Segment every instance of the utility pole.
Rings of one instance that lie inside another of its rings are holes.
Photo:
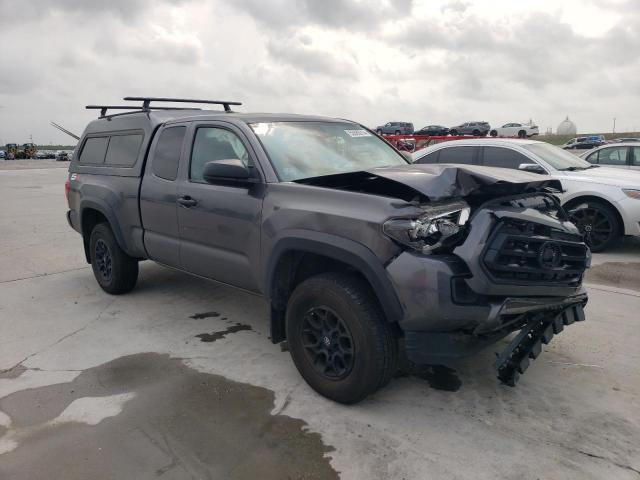
[[[614,116],[613,121],[613,130],[612,134],[615,134],[616,119]]]

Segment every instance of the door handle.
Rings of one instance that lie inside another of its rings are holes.
[[[178,197],[177,201],[180,205],[184,207],[189,208],[196,205],[197,201],[186,194],[185,196],[182,196]]]

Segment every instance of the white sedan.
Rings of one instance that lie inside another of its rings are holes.
[[[592,164],[555,146],[540,141],[508,139],[469,139],[443,142],[413,153],[414,163],[441,163],[482,165],[492,167],[519,169],[549,176],[560,181],[564,191],[558,195],[571,220],[585,236],[586,241],[594,252],[605,250],[621,235],[640,236],[640,172],[629,170],[601,167]]]
[[[529,124],[513,123],[508,123],[500,127],[490,130],[490,136],[495,137],[514,137],[525,138],[534,136],[539,134],[539,130],[538,126]]]

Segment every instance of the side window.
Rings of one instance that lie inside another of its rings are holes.
[[[156,146],[152,163],[152,171],[155,176],[172,181],[176,179],[182,146],[186,130],[184,126],[165,128],[161,133]]]
[[[136,162],[143,138],[143,134],[129,134],[125,135],[115,135],[111,136],[107,149],[105,164],[116,166],[122,166],[129,167],[133,166]]]
[[[105,158],[108,142],[109,144],[109,137],[95,137],[87,138],[80,154],[79,161],[82,164],[103,164]]]
[[[632,164],[635,166],[640,166],[640,147],[632,147],[632,153],[633,155],[632,160]]]
[[[435,151],[417,159],[414,163],[421,164],[433,164],[438,163],[438,155],[439,151]]]
[[[477,147],[468,147],[458,147],[444,148],[439,151],[440,153],[438,160],[438,163],[446,163],[469,164],[474,164],[474,154]]]
[[[598,158],[600,150],[595,152],[589,155],[585,158],[588,162],[593,164],[597,164],[599,163]]]
[[[487,166],[503,168],[518,169],[519,165],[525,163],[535,163],[523,155],[509,148],[491,147],[484,147],[483,160],[483,165]]]
[[[248,154],[242,142],[235,134],[228,130],[216,127],[202,127],[197,130],[193,146],[190,165],[190,179],[197,181],[203,181],[204,166],[207,162],[228,159],[240,159],[246,167],[250,162]]]
[[[615,147],[613,148],[608,148],[600,150],[598,158],[601,165],[608,165],[623,166],[627,164],[626,159],[627,151],[627,147]]]

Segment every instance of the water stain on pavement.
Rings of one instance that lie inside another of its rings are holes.
[[[236,323],[237,324],[228,327],[224,330],[216,332],[209,333],[205,333],[196,335],[196,338],[200,338],[202,342],[213,342],[220,339],[225,338],[228,334],[235,333],[241,331],[248,330],[252,330],[251,326],[246,324]]]
[[[609,262],[593,266],[586,271],[585,281],[598,284],[615,286],[627,289],[640,290],[640,263],[634,262],[622,263],[624,262]]]
[[[282,415],[271,415],[275,395],[267,389],[234,382],[217,375],[201,373],[166,355],[143,353],[120,358],[83,372],[71,382],[20,391],[0,399],[0,409],[11,417],[12,428],[24,432],[16,449],[0,456],[0,478],[35,479],[133,478],[137,479],[164,478],[277,479],[287,478],[338,479],[325,454],[333,449],[322,443],[320,435],[307,431],[305,422]],[[109,396],[124,393],[134,393],[135,397],[125,403],[122,412],[93,426],[73,422],[38,428],[42,424],[58,417],[70,403],[79,398]]]
[[[219,317],[220,313],[219,312],[211,311],[212,312],[197,313],[189,317],[189,318],[194,319],[202,319]]]
[[[459,390],[462,384],[462,383],[454,369],[441,365],[415,365],[411,368],[410,375],[425,380],[429,383],[430,387],[439,390],[454,392]]]

